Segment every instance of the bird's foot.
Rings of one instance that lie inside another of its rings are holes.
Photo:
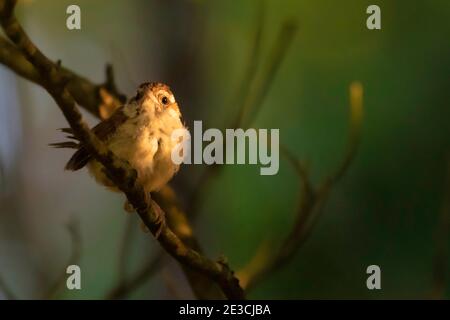
[[[134,213],[135,211],[135,210],[132,204],[127,200],[126,200],[123,207],[124,207],[124,210],[128,213]]]
[[[158,239],[162,231],[166,226],[166,220],[165,213],[156,202],[152,201],[152,207],[156,217],[155,223],[158,225],[158,229],[155,234],[156,239]]]
[[[144,223],[144,222],[141,221],[140,226],[141,230],[145,233],[149,233],[149,229],[147,227]]]
[[[153,221],[157,226],[158,224],[158,228],[155,234],[155,236],[157,239],[166,225],[165,213],[159,206],[156,202],[152,201],[152,208],[155,215],[155,221]],[[128,200],[124,203],[124,208],[126,212],[131,213],[135,212],[135,210],[131,203],[130,204]],[[144,223],[145,222],[141,222],[140,226],[142,231],[146,233],[149,233],[149,229],[147,227]]]

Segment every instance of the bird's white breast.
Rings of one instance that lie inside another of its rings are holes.
[[[151,117],[143,115],[130,119],[121,125],[116,134],[109,140],[107,144],[111,151],[119,157],[128,161],[133,168],[137,170],[139,181],[147,192],[157,191],[167,183],[179,169],[178,165],[174,164],[171,158],[171,152],[175,145],[171,138],[172,131],[184,127],[179,116],[167,110],[158,116]],[[104,176],[103,172],[100,173],[101,165],[97,163],[93,163],[88,167],[98,182],[112,188],[113,184]]]

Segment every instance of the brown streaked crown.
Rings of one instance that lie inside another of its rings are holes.
[[[149,89],[150,90],[154,93],[157,91],[162,89],[166,91],[170,94],[173,95],[171,91],[169,86],[163,83],[157,82],[143,82],[138,88],[136,94],[130,101],[139,101]]]

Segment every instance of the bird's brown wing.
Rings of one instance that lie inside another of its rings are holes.
[[[128,118],[123,111],[123,107],[120,107],[108,119],[102,121],[92,128],[92,132],[102,141],[107,141],[112,136],[113,136],[119,126],[125,122]],[[51,144],[51,146],[59,148],[76,148],[78,149],[73,155],[68,162],[65,167],[66,170],[76,171],[82,168],[91,160],[92,156],[80,142],[77,144],[73,142],[63,142]],[[61,131],[71,135],[67,138],[78,140],[73,134],[72,128],[63,128]]]
[[[102,141],[106,141],[113,135],[114,135],[118,127],[125,122],[128,118],[124,112],[124,108],[123,106],[118,109],[106,120],[102,121],[92,128],[93,133]]]

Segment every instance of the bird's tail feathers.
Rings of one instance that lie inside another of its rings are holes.
[[[63,148],[78,149],[68,162],[65,167],[66,171],[67,170],[75,171],[80,169],[86,165],[90,161],[91,157],[87,151],[81,144],[74,134],[72,128],[59,128],[60,131],[67,134],[66,138],[71,139],[76,141],[69,141],[54,143],[48,145],[55,148]]]

